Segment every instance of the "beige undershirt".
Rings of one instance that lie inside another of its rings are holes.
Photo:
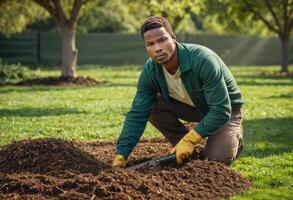
[[[184,86],[180,77],[181,73],[179,67],[176,73],[172,75],[163,67],[162,67],[168,87],[169,91],[169,96],[179,101],[189,105],[195,107],[191,99]]]

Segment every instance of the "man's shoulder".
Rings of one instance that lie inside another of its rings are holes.
[[[203,58],[205,58],[210,55],[217,55],[214,51],[207,47],[199,44],[187,43],[180,43],[189,53],[192,57]]]
[[[218,55],[213,51],[207,47],[197,44],[181,43],[181,52],[182,58],[186,57],[187,54],[191,62],[190,63],[191,68],[195,69],[198,71],[197,72],[202,70],[206,71],[211,70],[216,66],[222,66],[226,65],[224,63],[221,59],[219,55]],[[212,67],[206,67],[208,66],[206,65],[210,66]]]
[[[143,67],[143,71],[148,73],[152,73],[150,72],[154,71],[156,64],[154,60],[150,58],[144,63]]]

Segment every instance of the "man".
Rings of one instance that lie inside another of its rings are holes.
[[[134,98],[131,110],[127,114],[121,134],[117,142],[116,149],[116,155],[113,162],[113,166],[118,167],[126,167],[127,158],[139,140],[144,130],[148,120],[155,126],[174,147],[171,153],[176,153],[176,160],[180,165],[187,157],[191,155],[196,145],[199,144],[205,137],[209,138],[203,151],[205,158],[209,160],[216,160],[224,163],[229,164],[238,157],[242,149],[243,140],[242,123],[242,113],[241,108],[244,102],[238,87],[230,71],[217,54],[205,47],[199,45],[178,43],[169,23],[166,18],[153,16],[147,19],[141,27],[141,37],[143,38],[146,49],[150,57],[146,62],[138,82],[136,94]],[[188,130],[180,120],[180,119],[192,122],[199,122],[194,129]]]

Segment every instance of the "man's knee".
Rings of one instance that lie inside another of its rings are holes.
[[[241,154],[244,148],[243,142],[240,142],[235,151],[235,148],[230,148],[226,149],[223,151],[221,151],[220,147],[215,147],[211,149],[207,149],[205,148],[203,152],[204,158],[211,161],[217,161],[225,164],[228,165],[232,164],[232,162],[236,160]]]

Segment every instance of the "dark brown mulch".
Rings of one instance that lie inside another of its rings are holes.
[[[30,79],[22,81],[15,83],[8,83],[3,85],[29,86],[38,85],[53,86],[69,86],[80,85],[89,86],[98,84],[107,82],[105,81],[99,81],[89,77],[77,76],[79,77],[48,77],[42,78]]]
[[[112,169],[111,164],[114,154],[115,146],[114,142],[97,142],[85,143],[44,138],[46,139],[26,140],[12,143],[0,148],[0,199],[219,199],[223,197],[229,197],[242,192],[250,188],[251,184],[248,180],[232,170],[223,164],[217,162],[195,159],[200,157],[200,146],[194,154],[192,159],[182,165],[173,164],[154,169],[145,170],[141,172],[128,169]],[[133,165],[135,162],[163,156],[167,154],[170,149],[169,145],[165,140],[157,139],[142,140],[129,158],[129,165]]]

